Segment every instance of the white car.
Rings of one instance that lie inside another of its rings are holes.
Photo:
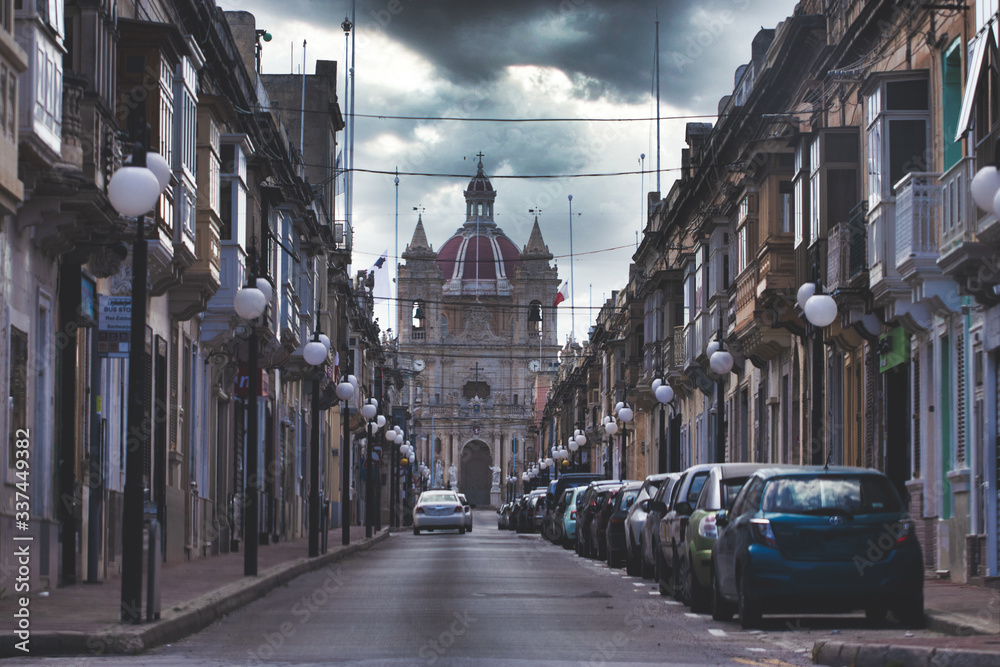
[[[461,493],[457,493],[458,497],[463,506],[465,513],[465,526],[466,532],[472,532],[473,524],[472,509],[465,495]]]
[[[466,533],[466,509],[455,492],[447,490],[430,490],[422,493],[413,510],[413,530],[415,535],[419,535],[421,530],[456,529],[461,534]]]

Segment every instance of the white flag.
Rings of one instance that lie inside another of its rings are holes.
[[[390,281],[387,251],[386,249],[375,262],[369,270],[369,274],[374,276],[374,284],[372,293],[376,304],[390,299],[391,295]]]

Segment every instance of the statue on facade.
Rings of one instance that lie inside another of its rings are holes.
[[[453,463],[449,468],[449,480],[450,488],[454,490],[458,488],[457,473],[457,468]]]
[[[497,466],[491,466],[490,469],[492,473],[492,486],[491,490],[499,490],[499,485],[501,468]]]
[[[443,463],[439,458],[435,463],[434,483],[433,484],[434,488],[443,488],[444,483],[443,478],[444,472]]]

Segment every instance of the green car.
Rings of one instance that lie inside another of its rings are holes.
[[[754,463],[731,463],[715,465],[711,470],[688,520],[682,542],[679,577],[680,589],[678,597],[695,612],[710,612],[711,572],[712,549],[718,537],[716,522],[716,512],[723,509],[730,509],[737,495],[751,474],[767,464]]]

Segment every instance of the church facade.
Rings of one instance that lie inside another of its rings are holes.
[[[432,469],[427,487],[452,487],[465,494],[471,503],[480,506],[494,505],[507,495],[507,476],[520,475],[525,463],[539,457],[533,432],[536,376],[550,370],[558,350],[554,302],[560,282],[536,218],[527,243],[520,247],[493,222],[496,194],[480,163],[465,192],[466,208],[464,223],[436,252],[429,243],[420,217],[398,270],[399,355],[409,365],[408,404],[411,415],[410,441],[417,450],[417,460]]]

